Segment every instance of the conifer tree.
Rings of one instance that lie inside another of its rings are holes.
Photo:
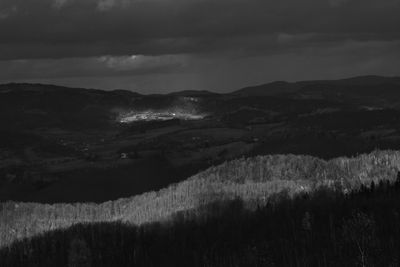
[[[68,267],[91,267],[91,253],[86,243],[83,239],[79,238],[75,238],[71,241],[68,256]]]

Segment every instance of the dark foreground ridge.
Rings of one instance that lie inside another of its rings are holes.
[[[330,266],[398,266],[400,253],[400,178],[394,183],[381,181],[377,186],[373,181],[369,187],[363,186],[358,190],[346,195],[339,191],[322,188],[312,193],[304,193],[293,199],[283,192],[272,197],[266,206],[251,209],[240,199],[212,203],[195,210],[177,213],[170,223],[154,223],[137,227],[119,223],[80,224],[64,230],[53,231],[37,237],[20,241],[7,248],[0,251],[1,267],[34,266],[147,266]]]

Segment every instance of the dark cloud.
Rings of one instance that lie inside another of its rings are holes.
[[[0,61],[0,80],[11,79],[17,80],[22,78],[27,79],[57,78],[74,77],[107,76],[123,76],[128,75],[132,76],[141,75],[152,74],[169,73],[179,71],[183,69],[185,64],[185,58],[181,56],[160,56],[156,57],[150,56],[136,56],[107,56],[84,58],[45,59],[25,60],[6,60]]]
[[[6,59],[21,58],[55,58],[76,56],[117,55],[135,54],[154,55],[213,51],[217,49],[231,49],[231,40],[243,39],[248,40],[257,36],[271,36],[280,34],[301,35],[313,34],[322,41],[325,37],[329,42],[333,37],[341,38],[345,37],[353,39],[366,38],[374,40],[385,40],[399,37],[400,13],[400,2],[393,0],[285,0],[279,1],[243,0],[71,0],[3,0],[0,9],[3,13],[0,29],[0,58]],[[273,45],[276,40],[268,40],[262,45]]]
[[[244,86],[258,84],[276,80],[282,80],[293,81],[307,79],[334,79],[366,74],[387,75],[399,75],[400,65],[400,41],[348,41],[341,43],[334,42],[321,45],[296,47],[275,53],[266,53],[261,55],[255,50],[253,55],[246,52],[242,55],[240,50],[224,53],[193,55],[189,54],[161,56],[141,56],[137,57],[123,56],[113,56],[85,58],[56,59],[14,60],[0,62],[0,80],[7,82],[13,81],[53,83],[67,86],[109,89],[123,88],[145,93],[156,93],[180,90],[200,90],[205,89],[223,92],[231,91]],[[293,42],[293,36],[281,36],[281,42]],[[297,38],[303,39],[307,36]]]
[[[227,88],[236,85],[257,83],[263,80],[317,78],[369,74],[393,74],[392,69],[400,69],[395,60],[400,58],[400,0],[162,0],[0,0],[0,81],[29,80],[54,82],[78,86],[92,83],[92,87],[124,83],[131,88],[151,88],[176,86],[197,89]],[[224,75],[229,76],[232,81],[225,80]],[[293,66],[300,68],[296,72]]]

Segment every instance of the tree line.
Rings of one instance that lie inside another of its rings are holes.
[[[190,210],[217,201],[227,201],[238,198],[242,199],[246,207],[253,210],[266,205],[274,195],[285,192],[292,197],[305,192],[311,192],[321,187],[328,187],[336,191],[347,192],[358,189],[363,186],[369,186],[372,181],[376,183],[384,179],[395,181],[397,173],[400,169],[400,152],[394,151],[376,151],[372,153],[352,158],[339,158],[327,161],[307,156],[284,155],[262,156],[251,158],[245,158],[227,162],[215,167],[210,168],[182,182],[170,186],[157,192],[150,192],[140,195],[99,204],[89,203],[56,204],[52,205],[45,204],[8,202],[0,203],[0,248],[11,245],[15,241],[36,236],[57,229],[64,229],[78,223],[122,222],[138,225],[146,223],[169,220],[176,212]]]
[[[171,221],[134,226],[118,222],[86,224],[79,224],[67,229],[48,232],[40,236],[20,241],[7,248],[0,250],[0,263],[1,267],[36,266],[84,267],[95,266],[193,266],[197,267],[264,266],[400,266],[400,174],[395,182],[383,181],[364,186],[350,193],[345,193],[327,188],[321,188],[311,193],[302,193],[293,198],[284,192],[276,194],[265,205],[249,210],[241,199],[218,201],[204,205],[195,210],[178,212]]]

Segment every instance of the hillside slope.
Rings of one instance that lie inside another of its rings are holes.
[[[232,93],[234,95],[243,97],[260,96],[276,96],[297,99],[324,99],[328,100],[361,105],[385,107],[393,107],[398,108],[400,101],[398,92],[400,88],[400,77],[360,76],[346,79],[332,80],[321,80],[293,82],[275,82],[241,89]]]
[[[44,204],[8,202],[0,204],[0,247],[5,247],[17,240],[41,234],[54,229],[65,228],[77,223],[88,222],[104,222],[119,221],[135,224],[166,220],[177,212],[192,209],[211,202],[224,199],[242,198],[250,208],[255,205],[261,206],[272,200],[275,194],[284,193],[291,195],[304,191],[310,191],[317,187],[327,186],[346,191],[357,188],[364,184],[368,185],[372,181],[387,179],[394,181],[400,168],[400,151],[376,151],[370,154],[366,154],[353,158],[338,158],[327,161],[308,156],[280,155],[261,156],[253,158],[235,160],[209,169],[191,177],[185,181],[171,186],[158,192],[151,192],[129,198],[97,204],[88,203],[80,204],[58,204],[50,205]]]

